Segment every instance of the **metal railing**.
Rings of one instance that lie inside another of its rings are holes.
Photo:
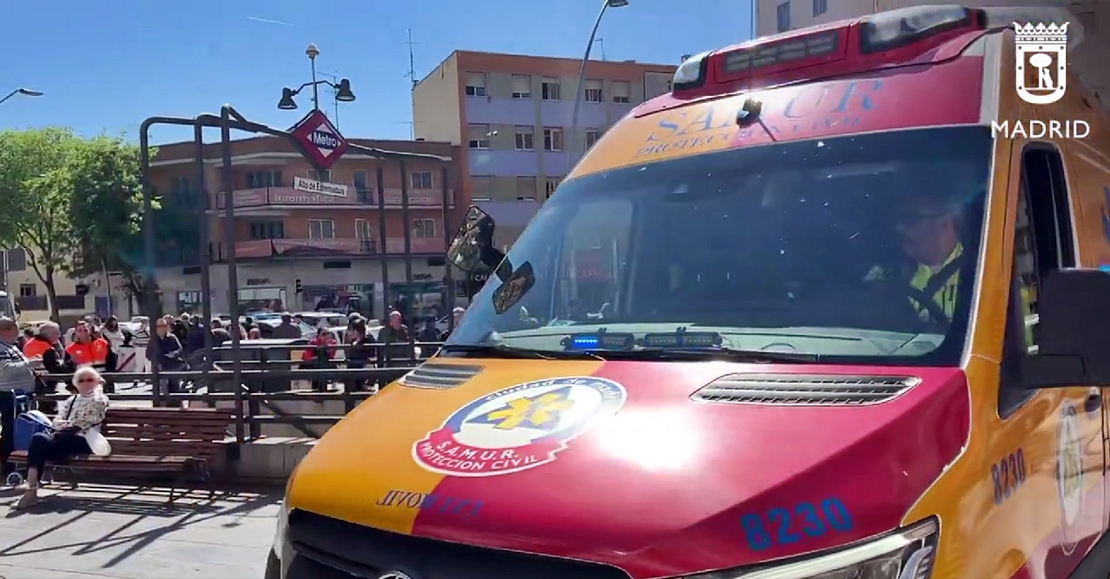
[[[427,358],[423,353],[435,353],[443,343],[417,342],[403,342],[388,344],[368,344],[375,352],[375,358],[366,360],[367,368],[347,368],[348,359],[310,362],[293,358],[299,352],[319,349],[345,351],[353,347],[348,343],[318,348],[308,345],[240,345],[240,356],[256,353],[260,359],[240,359],[238,372],[221,367],[225,362],[215,359],[209,367],[206,360],[193,360],[191,364],[205,366],[199,369],[158,372],[156,381],[153,373],[107,372],[101,376],[116,384],[129,383],[150,384],[150,392],[116,392],[108,395],[113,402],[151,402],[153,406],[180,406],[182,402],[202,402],[211,407],[221,402],[233,402],[235,443],[241,444],[261,437],[263,424],[289,424],[308,437],[318,436],[308,427],[312,425],[331,425],[339,421],[359,403],[375,394],[377,390],[405,375]],[[274,403],[285,401],[321,401],[342,400],[344,407],[344,415],[304,415],[287,412]],[[291,383],[296,380],[339,382],[344,386],[336,391],[315,391],[293,390]],[[50,393],[35,396],[36,401],[56,402],[69,398],[72,393]],[[73,374],[42,374],[41,379],[52,382],[69,383]],[[371,390],[354,389],[350,386],[370,382],[375,385]],[[215,353],[232,352],[230,347],[213,348]],[[170,392],[171,382],[180,385],[182,391]],[[297,367],[310,363],[321,366],[306,368]],[[276,389],[277,383],[288,384],[286,388]],[[397,356],[407,351],[417,355]],[[235,374],[240,376],[240,384],[235,384]]]

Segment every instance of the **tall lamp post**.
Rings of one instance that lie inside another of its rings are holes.
[[[357,99],[351,90],[349,79],[343,78],[336,83],[323,79],[318,80],[316,76],[315,59],[320,53],[315,44],[310,44],[304,52],[311,62],[312,80],[295,89],[287,87],[283,88],[282,95],[277,107],[282,110],[295,110],[297,105],[294,99],[302,90],[310,86],[313,90],[313,102],[314,110],[319,110],[318,85],[325,84],[335,89],[335,100],[339,102],[352,102]]]
[[[578,146],[578,119],[583,97],[583,88],[587,66],[596,35],[603,17],[607,9],[624,7],[629,5],[629,0],[603,0],[601,9],[595,21],[587,43],[576,88],[571,123],[570,137],[571,141],[571,151],[568,160],[567,173],[573,166]]]
[[[43,93],[38,91],[32,90],[25,88],[18,88],[13,90],[1,99],[0,97],[0,103],[4,102],[16,95],[26,96],[31,97],[39,97],[43,96]]]

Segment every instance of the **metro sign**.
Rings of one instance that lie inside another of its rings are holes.
[[[293,140],[301,150],[305,158],[318,170],[322,171],[327,170],[339,160],[350,145],[329,120],[324,113],[318,110],[313,110],[291,129],[291,136]]]

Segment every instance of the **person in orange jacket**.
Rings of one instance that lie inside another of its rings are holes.
[[[88,323],[81,321],[75,327],[75,340],[66,347],[66,351],[78,366],[89,365],[103,369],[106,364],[111,353],[111,347],[106,339],[94,336]]]
[[[62,334],[59,326],[53,322],[46,322],[39,327],[34,337],[26,341],[23,350],[25,357],[30,360],[39,360],[44,371],[49,374],[64,374],[73,373],[77,366],[72,357],[64,350],[60,340]],[[36,384],[36,395],[55,394],[58,380],[40,378]],[[55,412],[56,403],[39,401],[38,409],[48,414]],[[76,390],[69,381],[65,381],[67,390]]]

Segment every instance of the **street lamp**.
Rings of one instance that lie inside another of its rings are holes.
[[[280,110],[295,110],[297,105],[294,99],[302,90],[310,86],[313,88],[313,96],[314,110],[319,110],[318,86],[322,84],[328,85],[336,90],[335,99],[340,102],[352,102],[357,99],[351,89],[349,79],[343,78],[337,84],[325,79],[317,80],[316,76],[315,59],[320,53],[315,44],[310,44],[306,49],[305,53],[311,61],[312,81],[304,84],[295,89],[287,87],[283,88],[282,95],[277,106]]]
[[[583,96],[583,87],[585,80],[586,70],[593,44],[602,19],[607,9],[624,7],[629,5],[629,0],[603,0],[602,6],[591,31],[582,62],[575,94],[571,123],[571,130],[570,137],[572,141],[571,152],[568,158],[568,174],[573,166],[575,153],[578,143],[578,118]]]
[[[7,95],[0,99],[0,103],[2,103],[14,96],[18,94],[19,95],[31,97],[39,97],[43,96],[43,92],[32,90],[25,88],[18,88],[7,94]]]

